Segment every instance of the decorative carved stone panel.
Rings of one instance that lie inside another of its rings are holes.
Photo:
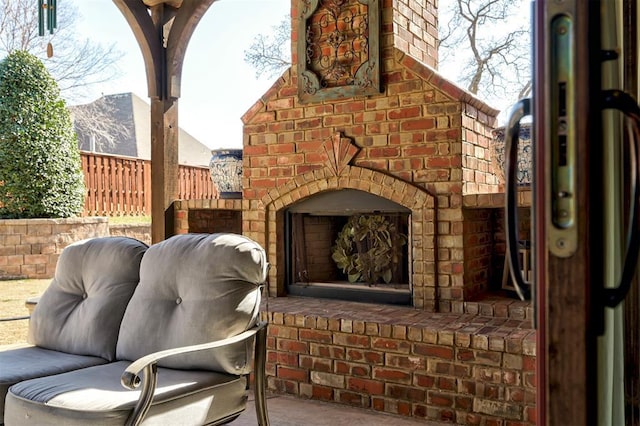
[[[300,101],[307,102],[380,94],[380,54],[379,50],[380,22],[380,13],[379,0],[300,0],[301,4],[300,8],[298,54],[298,89]]]

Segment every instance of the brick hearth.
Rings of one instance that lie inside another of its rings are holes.
[[[535,424],[535,334],[531,326],[531,311],[527,303],[496,298],[465,304],[466,313],[454,314],[431,313],[410,308],[317,299],[288,297],[268,299],[263,305],[263,318],[269,320],[268,355],[268,384],[270,389],[309,398],[335,402],[407,416],[472,425],[506,424],[511,425]]]

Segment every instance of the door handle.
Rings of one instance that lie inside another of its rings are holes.
[[[617,287],[603,289],[604,305],[610,307],[616,307],[626,296],[632,284],[635,273],[640,252],[640,174],[638,170],[638,156],[640,152],[640,108],[634,99],[626,93],[619,90],[607,90],[602,92],[602,101],[603,109],[614,109],[623,113],[631,124],[632,136],[629,141],[631,155],[630,162],[632,198],[630,204],[629,223],[626,240],[626,252],[620,281]]]
[[[530,286],[522,276],[519,258],[518,237],[518,222],[516,182],[518,143],[519,139],[520,121],[526,116],[531,115],[531,103],[530,99],[521,99],[511,109],[506,129],[505,145],[506,157],[506,169],[505,220],[507,251],[506,255],[509,266],[510,273],[516,292],[521,300],[527,300],[530,296]]]

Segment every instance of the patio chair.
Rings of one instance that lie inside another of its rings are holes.
[[[0,424],[3,423],[5,397],[9,387],[24,380],[55,374],[114,361],[116,357],[115,349],[121,321],[127,305],[139,281],[139,266],[147,245],[135,239],[122,237],[102,237],[76,242],[65,248],[58,259],[54,278],[40,299],[29,322],[28,340],[31,344],[15,345],[10,350],[0,351]]]
[[[24,381],[11,387],[7,396],[5,418],[8,424],[120,425],[155,424],[159,425],[224,424],[239,416],[246,406],[249,375],[253,370],[255,381],[256,411],[260,426],[268,425],[265,397],[266,325],[258,321],[262,287],[266,279],[267,265],[265,252],[258,244],[243,236],[234,234],[187,234],[175,236],[150,247],[141,261],[140,282],[126,309],[118,338],[115,362],[42,378]]]

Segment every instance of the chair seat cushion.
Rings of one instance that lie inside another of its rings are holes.
[[[4,401],[9,387],[24,380],[57,374],[86,367],[107,363],[106,359],[95,357],[70,354],[45,349],[33,346],[25,346],[5,351],[0,351],[0,424],[3,424]]]
[[[120,382],[121,374],[129,364],[127,360],[112,363],[56,375],[21,382],[11,387],[7,396],[5,411],[6,424],[71,425],[99,424],[104,425],[123,425],[138,399],[140,391],[125,389]],[[143,424],[157,425],[180,424],[205,424],[243,411],[246,401],[246,378],[213,372],[177,370],[159,368],[156,395]]]

